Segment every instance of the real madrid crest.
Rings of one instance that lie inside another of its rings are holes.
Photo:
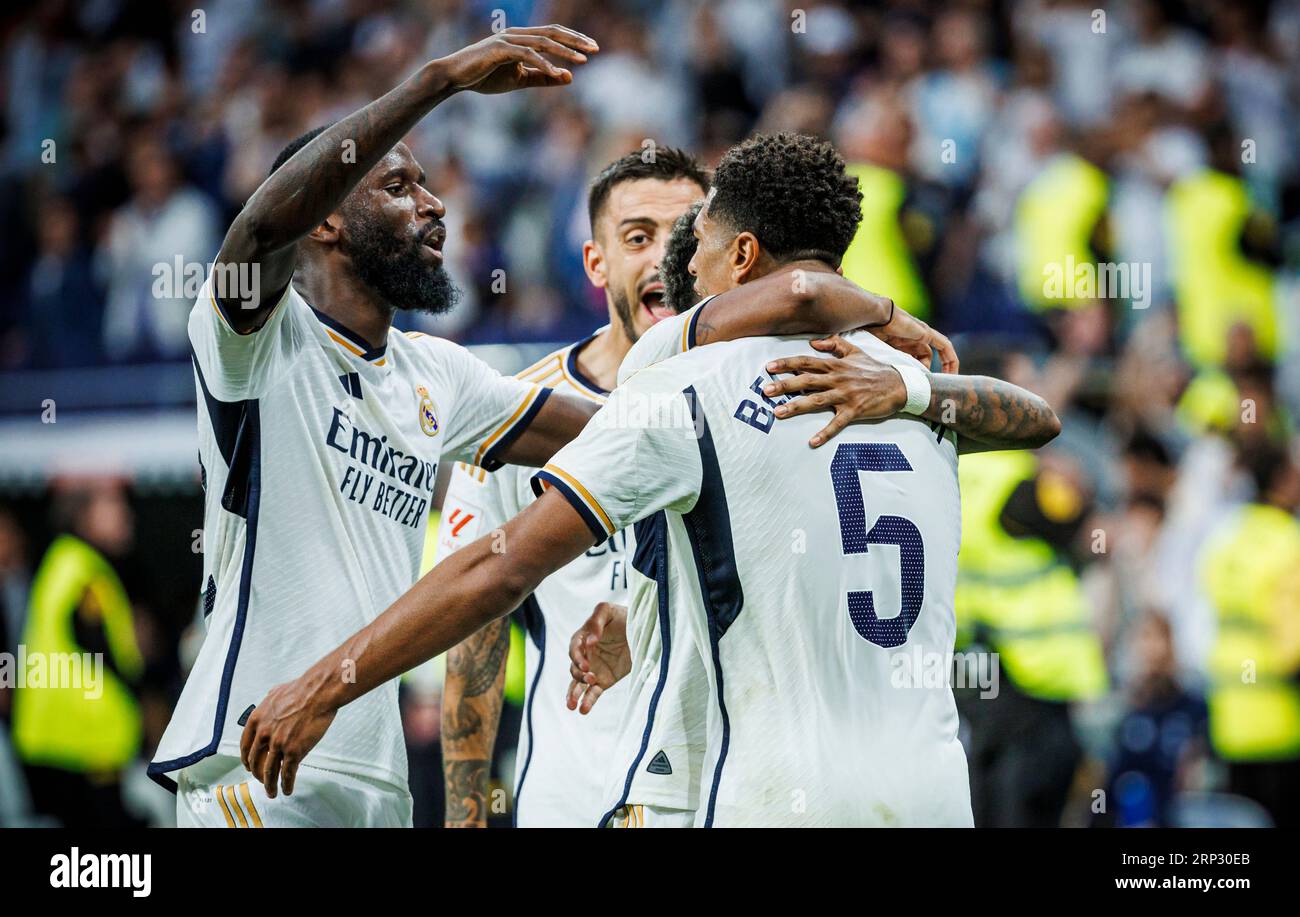
[[[418,408],[419,414],[419,420],[421,428],[426,435],[432,437],[438,432],[439,424],[434,412],[434,406],[431,398],[426,388],[422,386],[417,386],[416,391],[419,398]]]

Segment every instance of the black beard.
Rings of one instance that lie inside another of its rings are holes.
[[[626,337],[634,345],[640,337],[633,322],[632,312],[633,306],[624,292],[610,293],[616,314],[622,324]]]
[[[370,217],[350,215],[349,249],[352,262],[359,278],[382,297],[393,309],[438,314],[451,310],[460,299],[461,291],[455,286],[443,265],[430,266],[422,254],[422,238],[398,238]]]

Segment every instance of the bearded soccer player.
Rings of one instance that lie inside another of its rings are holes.
[[[914,626],[930,648],[951,647],[951,599],[958,532],[943,523],[956,514],[954,438],[928,416],[954,401],[956,432],[988,448],[1031,447],[1049,440],[1059,428],[1053,412],[1037,396],[996,380],[927,373],[867,335],[859,341],[873,352],[840,360],[835,374],[819,371],[807,338],[759,337],[750,342],[696,348],[706,315],[730,302],[751,302],[763,289],[839,288],[835,268],[857,225],[859,194],[837,154],[816,140],[784,136],[748,142],[725,156],[696,229],[700,241],[693,265],[700,292],[718,294],[684,318],[680,339],[691,351],[644,367],[624,380],[588,428],[538,475],[541,497],[500,530],[454,553],[378,618],[294,681],[273,689],[249,717],[241,743],[242,760],[269,792],[293,793],[298,767],[347,704],[518,606],[544,578],[626,525],[649,520],[632,562],[640,578],[630,614],[650,620],[636,628],[653,647],[632,657],[656,659],[652,673],[633,672],[623,731],[637,717],[644,725],[619,799],[594,823],[607,823],[639,801],[626,792],[653,749],[654,722],[679,655],[706,661],[705,696],[679,689],[675,700],[705,727],[679,726],[704,760],[687,762],[700,784],[700,823],[780,823],[866,823],[967,823],[970,817],[950,698],[925,689],[906,706],[920,718],[910,733],[887,709],[898,697],[879,688],[889,660],[872,655],[901,644]],[[744,690],[791,688],[792,698],[748,705],[723,683],[733,646],[756,663]],[[929,487],[944,509],[929,549],[910,533],[905,495]],[[824,758],[836,741],[868,754],[883,781],[853,781],[850,768]],[[763,380],[774,362],[804,367],[792,390],[816,389],[814,397],[772,406],[781,383]],[[837,430],[856,420],[837,449],[818,449],[828,433],[803,412],[835,406]],[[862,743],[876,723],[901,730],[900,761],[889,764],[890,747]],[[785,737],[817,726],[817,743],[762,742],[765,713]],[[789,806],[786,782],[803,789],[825,776],[827,788],[803,807]],[[762,787],[756,744],[781,757],[770,786]],[[799,702],[838,676],[840,682],[825,710]],[[716,806],[730,743],[737,744],[738,773]],[[791,532],[803,526],[811,542],[805,552],[790,551]],[[864,498],[862,472],[870,472],[884,507]],[[900,554],[876,547],[867,570],[857,564],[870,544],[899,546]],[[850,716],[842,708],[849,693],[871,709]],[[910,786],[900,773],[906,764],[919,766]],[[745,720],[731,733],[726,708]],[[902,607],[887,618],[885,601],[893,597]],[[937,750],[941,759],[923,767],[919,759]],[[909,470],[917,483],[899,487]],[[848,674],[869,680],[854,688]]]

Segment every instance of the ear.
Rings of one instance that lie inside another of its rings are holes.
[[[592,240],[587,240],[583,246],[582,253],[584,270],[591,284],[597,288],[606,288],[608,281],[606,263],[601,248]]]
[[[307,237],[314,241],[329,245],[337,244],[340,236],[341,218],[337,213],[331,213],[325,220],[309,233]]]
[[[756,267],[760,259],[761,253],[761,247],[756,237],[753,233],[746,231],[739,234],[733,241],[729,255],[733,282],[739,284],[745,282]]]

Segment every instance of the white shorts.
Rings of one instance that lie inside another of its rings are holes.
[[[695,826],[695,811],[630,803],[616,810],[606,824],[606,827],[617,828],[687,828]]]
[[[408,791],[376,780],[300,765],[291,797],[280,793],[273,799],[267,797],[263,787],[243,767],[237,757],[213,756],[180,771],[177,775],[177,826],[187,827],[412,827],[412,799]]]

